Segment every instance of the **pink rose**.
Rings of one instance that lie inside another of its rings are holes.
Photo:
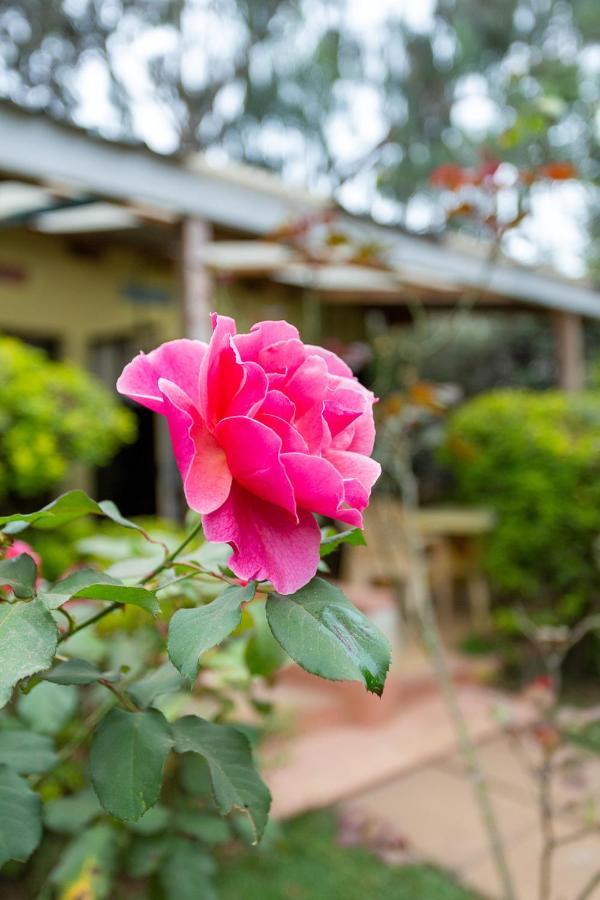
[[[29,555],[34,561],[39,575],[41,569],[42,561],[38,553],[25,541],[18,539],[13,541],[11,545],[4,550],[2,555],[4,559],[10,559],[18,557],[24,554]],[[12,590],[9,585],[0,585],[1,590],[12,592]],[[36,580],[36,586],[39,587],[42,581],[39,576]]]
[[[41,566],[41,559],[39,555],[27,542],[18,539],[13,541],[11,545],[4,551],[4,559],[10,559],[15,558],[23,554],[28,554],[34,561],[39,573]]]
[[[330,351],[301,343],[297,329],[284,321],[267,321],[254,325],[249,334],[237,334],[234,320],[213,314],[213,334],[209,344],[183,339],[165,343],[147,355],[140,353],[124,370],[117,384],[118,391],[166,417],[188,505],[202,515],[206,539],[230,543],[234,550],[229,565],[244,580],[270,580],[280,593],[293,593],[315,576],[319,559],[320,532],[314,512],[360,528],[371,488],[380,473],[380,465],[369,457],[374,444],[373,395],[358,382],[346,364]]]

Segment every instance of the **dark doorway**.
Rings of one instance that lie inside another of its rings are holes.
[[[154,419],[152,412],[123,400],[137,418],[137,437],[135,442],[122,448],[108,465],[96,470],[96,497],[113,500],[124,515],[153,515],[157,513],[156,498],[157,470]],[[95,341],[90,347],[90,368],[112,391],[123,368],[138,351],[130,337],[116,337]]]

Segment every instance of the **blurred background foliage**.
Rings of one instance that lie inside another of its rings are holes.
[[[486,566],[497,595],[505,602],[526,604],[530,610],[543,610],[552,622],[574,622],[599,603],[600,597],[597,551],[600,532],[600,403],[597,393],[569,396],[555,391],[539,392],[507,389],[481,394],[450,415],[443,454],[456,478],[455,496],[462,503],[491,506],[498,519],[487,543]]]
[[[79,462],[93,466],[105,465],[121,446],[135,438],[135,419],[113,394],[90,375],[72,364],[53,361],[42,351],[27,345],[16,339],[0,336],[0,497],[5,504],[18,498],[38,497],[60,486],[73,464]]]

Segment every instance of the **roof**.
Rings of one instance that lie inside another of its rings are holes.
[[[140,146],[106,141],[74,127],[53,121],[42,113],[33,113],[0,101],[0,172],[19,183],[19,179],[43,186],[37,198],[36,226],[41,230],[62,230],[68,228],[69,221],[86,219],[88,231],[96,220],[99,230],[133,229],[147,219],[173,224],[185,216],[199,218],[255,239],[268,237],[285,223],[335,207],[332,201],[286,186],[281,180],[261,170],[236,165],[218,170],[197,154],[187,158],[164,157]],[[456,296],[471,288],[479,288],[489,296],[550,309],[566,311],[600,319],[600,293],[589,286],[504,261],[490,265],[477,256],[452,246],[340,213],[338,223],[362,241],[372,241],[384,248],[391,272],[384,272],[347,264],[321,266],[319,271],[276,245],[254,240],[211,244],[206,248],[207,263],[216,269],[267,276],[279,282],[317,287],[325,293],[355,296],[357,302],[372,295],[389,303],[405,303],[407,288],[425,289],[442,296]],[[22,194],[22,216],[33,216]],[[0,225],[3,217],[0,195]],[[95,206],[94,214],[84,207]]]
[[[0,170],[8,174],[121,202],[136,204],[209,220],[215,224],[254,234],[262,234],[276,229],[284,221],[321,208],[324,201],[273,188],[262,181],[256,186],[235,172],[230,176],[205,164],[188,166],[180,159],[162,156],[139,146],[104,141],[83,131],[52,120],[41,114],[35,115],[10,104],[0,103]]]

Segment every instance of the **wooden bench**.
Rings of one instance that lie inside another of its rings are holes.
[[[484,509],[456,508],[425,508],[408,515],[398,501],[392,498],[375,497],[365,515],[365,529],[366,547],[345,547],[342,569],[343,580],[364,586],[375,584],[390,584],[402,588],[408,608],[414,569],[414,561],[409,529],[416,528],[425,547],[429,584],[441,619],[444,624],[453,624],[456,616],[459,585],[463,583],[469,607],[473,626],[484,631],[489,626],[490,612],[490,597],[487,582],[481,568],[481,552],[482,538],[493,529],[494,520],[492,512]]]

